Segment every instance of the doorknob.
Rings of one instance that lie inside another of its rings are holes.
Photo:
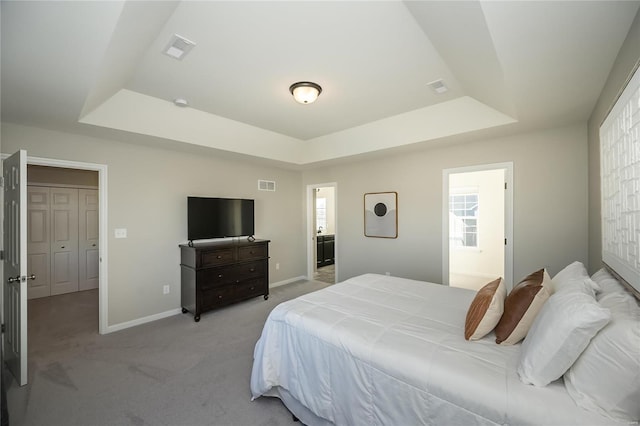
[[[19,282],[21,281],[21,277],[19,275],[15,277],[9,277],[7,281],[9,282],[7,283]],[[25,275],[24,280],[35,280],[36,278],[35,274],[30,274],[32,275],[26,276]]]

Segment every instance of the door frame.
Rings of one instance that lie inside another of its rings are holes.
[[[333,211],[335,220],[334,221],[335,228],[334,231],[335,281],[337,282],[339,262],[338,249],[338,217],[337,213],[338,209],[338,187],[337,182],[331,182],[329,183],[311,184],[307,185],[306,193],[307,203],[306,233],[307,237],[307,280],[313,280],[316,263],[315,255],[316,245],[315,213],[314,209],[315,201],[315,193],[317,188],[334,187],[334,206]]]
[[[444,285],[449,285],[449,175],[453,174],[494,170],[499,169],[503,169],[505,174],[504,178],[506,184],[504,201],[505,215],[505,228],[504,275],[505,283],[508,291],[512,288],[513,282],[513,162],[504,162],[445,169],[443,171],[442,220],[442,280]]]
[[[108,326],[108,244],[107,192],[107,182],[108,166],[104,164],[64,160],[41,157],[35,157],[27,155],[27,165],[34,165],[83,170],[98,171],[99,213],[99,311],[99,334],[105,334],[109,333]],[[8,157],[8,154],[2,154],[2,160]]]

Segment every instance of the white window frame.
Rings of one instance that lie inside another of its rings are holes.
[[[478,189],[460,189],[449,194],[449,214],[463,221],[463,228],[462,232],[463,236],[462,245],[454,245],[453,248],[457,250],[476,250],[480,248],[479,233],[478,234],[480,218],[479,211],[480,201]],[[454,214],[452,207],[452,198],[458,196],[465,196],[465,208],[467,203],[466,198],[468,196],[475,196],[476,200],[477,210],[478,212],[476,216],[459,216]],[[465,245],[466,240],[465,235],[472,233],[466,230],[467,225],[465,220],[475,220],[475,245]]]
[[[318,231],[322,227],[322,232],[327,232],[327,208],[326,206],[327,202],[327,198],[323,197],[319,197],[321,198],[316,198],[316,226]]]

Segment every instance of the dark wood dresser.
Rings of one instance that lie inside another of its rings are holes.
[[[268,248],[269,240],[242,241],[234,240],[188,245],[180,245],[181,255],[181,304],[183,313],[192,312],[194,316],[194,321],[199,322],[201,313],[220,307],[261,295],[267,300],[269,295],[269,259]]]

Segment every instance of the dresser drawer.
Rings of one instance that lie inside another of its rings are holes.
[[[231,248],[225,248],[221,249],[206,251],[202,251],[200,255],[200,267],[214,266],[226,264],[234,262],[234,250]]]
[[[214,288],[206,290],[200,291],[201,301],[201,310],[207,310],[214,307],[219,306],[225,305],[231,302],[238,297],[235,296],[236,291],[233,286],[225,286],[227,287]]]
[[[237,281],[243,281],[249,279],[261,277],[264,275],[266,263],[263,259],[262,261],[249,262],[237,265]]]
[[[210,268],[198,270],[196,273],[196,279],[200,289],[207,289],[215,287],[218,287],[234,283],[238,278],[237,268],[234,264],[229,266]]]
[[[238,260],[247,260],[263,258],[267,257],[267,245],[263,244],[264,245],[254,245],[242,247],[238,247]]]
[[[254,280],[245,282],[238,284],[234,287],[235,291],[235,298],[241,299],[253,297],[265,294],[264,289],[264,282],[261,280]]]

